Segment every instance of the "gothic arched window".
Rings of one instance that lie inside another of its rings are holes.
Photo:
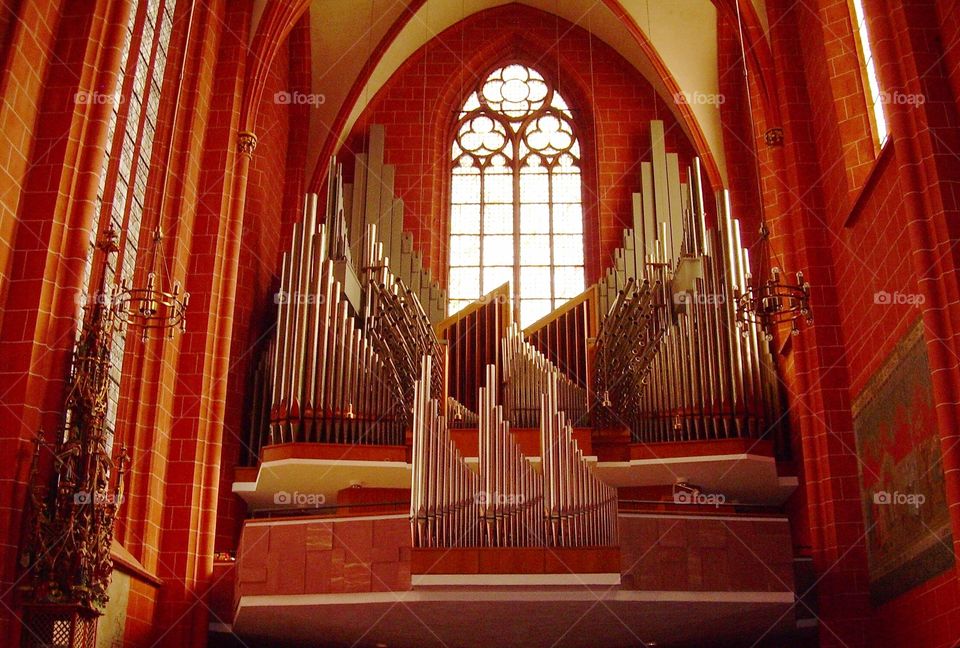
[[[521,326],[529,325],[584,290],[583,214],[580,165],[581,152],[569,108],[561,96],[541,74],[529,67],[514,64],[498,68],[482,80],[461,109],[452,146],[452,163],[448,293],[450,314],[508,281]]]

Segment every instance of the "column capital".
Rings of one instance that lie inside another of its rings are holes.
[[[251,159],[258,142],[257,136],[251,131],[241,131],[238,135],[238,145],[240,154],[245,156]]]

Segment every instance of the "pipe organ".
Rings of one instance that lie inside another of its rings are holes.
[[[633,222],[602,281],[523,332],[512,321],[508,284],[444,320],[445,298],[412,250],[412,239],[401,231],[403,203],[392,194],[392,168],[382,163],[383,129],[373,126],[369,153],[358,157],[354,185],[343,185],[340,166],[331,161],[324,222],[317,222],[317,195],[307,195],[302,220],[294,225],[290,249],[282,257],[276,333],[254,376],[249,446],[254,460],[262,445],[296,442],[404,445],[408,429],[413,438],[411,512],[416,546],[577,546],[615,543],[616,494],[594,477],[572,437],[573,427],[629,428],[633,443],[672,442],[767,436],[780,418],[778,382],[769,343],[754,324],[738,335],[733,293],[746,285],[750,263],[724,192],[717,193],[716,219],[706,215],[698,160],[687,169],[682,183],[677,155],[664,151],[662,122],[651,122],[652,160],[641,162],[641,191],[634,196]],[[477,429],[479,475],[468,466],[450,435],[453,428]],[[542,457],[539,470],[521,452],[510,431],[539,427]],[[357,278],[356,299],[349,296],[348,277]]]
[[[587,390],[572,380],[535,347],[523,337],[515,323],[507,329],[507,334],[502,340],[502,367],[505,417],[516,427],[537,427],[540,423],[541,407],[540,396],[547,392],[548,384],[558,385],[558,406],[574,424],[582,427],[587,425]]]
[[[650,442],[768,436],[781,418],[778,382],[770,344],[756,325],[749,324],[741,335],[737,334],[734,292],[746,285],[749,269],[748,253],[741,243],[739,222],[731,217],[726,191],[717,192],[716,227],[707,224],[698,159],[687,171],[688,183],[681,183],[677,155],[664,152],[662,122],[651,123],[653,161],[641,162],[641,193],[634,195],[633,228],[624,231],[624,245],[615,252],[613,265],[600,284],[600,301],[605,317],[597,345],[596,390],[604,395],[609,417],[627,423],[635,441]],[[623,349],[631,349],[631,369],[621,367]],[[648,328],[635,326],[637,316]]]

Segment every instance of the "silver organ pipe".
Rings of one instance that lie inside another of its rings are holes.
[[[339,184],[339,167],[331,162],[331,180],[327,205],[326,224],[317,223],[317,195],[306,195],[303,218],[294,225],[290,248],[283,256],[280,290],[277,294],[277,328],[271,349],[272,357],[254,394],[254,410],[263,421],[262,411],[269,412],[268,443],[308,442],[402,444],[404,435],[401,400],[391,386],[396,382],[390,365],[373,346],[368,335],[358,326],[335,270],[337,261],[330,259],[331,250],[349,258],[345,240]],[[331,236],[327,224],[336,229]]]
[[[392,367],[392,386],[402,407],[396,414],[404,423],[409,423],[409,414],[413,401],[413,386],[420,373],[420,360],[425,354],[433,358],[431,376],[433,393],[445,394],[444,362],[446,351],[437,336],[416,294],[389,270],[389,261],[383,255],[383,245],[377,242],[375,224],[368,227],[368,234],[363,252],[362,269],[366,291],[364,306],[365,329],[375,350]]]
[[[542,353],[524,338],[517,325],[512,324],[502,341],[501,363],[502,367],[505,417],[516,427],[534,428],[538,426],[541,409],[540,395],[545,392],[548,384],[555,379],[558,384],[558,405],[572,423],[579,426],[587,425],[587,390],[572,380]]]
[[[735,323],[734,290],[745,287],[749,273],[749,257],[742,243],[739,222],[732,217],[726,190],[716,194],[716,226],[710,226],[705,212],[699,159],[686,172],[687,183],[680,182],[677,157],[662,150],[663,129],[661,122],[651,122],[653,160],[641,164],[642,194],[634,196],[633,227],[624,231],[624,242],[599,288],[600,310],[604,315],[598,340],[594,382],[599,400],[608,401],[607,422],[627,424],[637,442],[661,442],[746,437],[779,439],[780,393],[774,358],[769,343],[755,324],[739,335]],[[648,286],[654,297],[655,312],[645,320],[650,328],[639,327],[621,311]],[[632,356],[636,371],[620,371],[615,367],[618,348],[646,349]],[[631,251],[637,262],[630,264]]]
[[[412,233],[404,231],[404,201],[396,197],[394,187],[395,167],[384,162],[385,130],[384,125],[370,125],[367,152],[356,155],[353,184],[343,185],[344,203],[344,218],[351,237],[350,244],[355,259],[363,256],[365,247],[373,242],[385,260],[387,269],[416,296],[431,323],[436,324],[446,317],[447,304],[446,293],[432,276],[419,252],[415,251]],[[376,226],[371,234],[370,225]]]
[[[447,415],[449,424],[451,428],[474,428],[478,427],[479,421],[478,415],[467,408],[452,397],[447,397]]]
[[[428,547],[478,546],[480,540],[480,478],[467,465],[451,438],[446,416],[441,413],[439,400],[431,397],[432,357],[424,355],[420,367],[420,378],[414,384],[414,403],[412,411],[412,469],[410,514],[413,547]]]
[[[415,547],[447,547],[468,546],[491,547],[582,547],[615,545],[617,541],[617,491],[594,476],[573,436],[573,429],[564,413],[559,411],[559,373],[550,372],[540,399],[541,470],[537,469],[521,452],[497,399],[497,368],[487,365],[484,386],[478,389],[478,474],[470,470],[452,440],[445,416],[441,415],[438,400],[430,397],[431,356],[422,357],[420,378],[415,384],[410,518],[413,542]]]
[[[617,544],[617,491],[593,475],[572,435],[573,429],[564,413],[558,410],[558,381],[556,375],[552,375],[541,398],[540,434],[541,444],[541,463],[543,479],[543,507],[545,519],[545,542],[550,546],[608,546]]]
[[[391,238],[402,234],[402,205],[391,196],[392,189],[364,176],[361,183],[366,201],[358,199],[352,187],[343,185],[341,166],[332,158],[329,166],[325,219],[317,223],[318,196],[307,193],[301,220],[294,224],[289,250],[283,254],[277,304],[277,325],[269,362],[261,362],[254,380],[250,437],[251,461],[264,444],[299,442],[403,444],[405,427],[409,425],[419,361],[425,353],[433,356],[433,388],[437,394],[446,394],[445,350],[434,331],[424,303],[437,315],[445,312],[444,294],[425,280],[427,273],[411,271],[415,264],[406,256],[400,265],[386,257],[378,227],[385,228]],[[459,405],[452,409],[458,421],[476,422],[476,415]],[[352,219],[355,234],[364,234],[351,248],[348,218]],[[353,257],[361,259],[363,286],[353,270]],[[403,268],[401,277],[390,269]]]
[[[497,370],[492,364],[486,367],[486,386],[479,389],[479,433],[480,515],[482,522],[482,545],[493,547],[518,547],[543,545],[543,475],[534,469],[510,434],[510,423],[505,420],[502,406],[497,404]]]
[[[663,364],[657,354],[667,326],[664,311],[666,300],[664,285],[659,281],[652,285],[648,279],[640,283],[631,277],[616,297],[602,325],[597,339],[595,359],[596,375],[596,393],[601,403],[598,413],[598,421],[606,425],[616,425],[619,421],[632,422],[640,412],[655,410],[659,403],[659,390],[646,389],[652,372],[655,376]],[[648,402],[654,407],[644,407]]]

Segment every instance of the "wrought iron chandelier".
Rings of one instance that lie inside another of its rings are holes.
[[[812,323],[813,319],[810,303],[810,284],[804,280],[803,272],[797,272],[795,284],[785,280],[779,261],[767,270],[770,260],[775,254],[770,245],[770,232],[764,219],[763,196],[760,178],[759,152],[754,156],[758,201],[761,222],[755,255],[758,259],[759,271],[756,277],[750,272],[745,273],[745,287],[734,286],[734,298],[737,325],[743,336],[749,336],[751,327],[755,326],[760,329],[768,342],[772,340],[775,327],[789,322],[792,335],[798,335],[800,320]],[[737,3],[737,18],[750,127],[749,138],[754,141],[753,127],[755,123],[753,105],[749,84],[749,77],[740,11]],[[769,130],[765,135],[765,141],[772,146],[782,145],[782,130],[778,127]]]
[[[142,287],[132,287],[126,279],[111,289],[110,301],[117,326],[122,329],[132,325],[141,330],[142,339],[146,339],[150,330],[161,330],[166,332],[168,338],[172,338],[176,330],[185,331],[186,323],[186,311],[189,300],[189,293],[184,292],[179,281],[171,281],[169,276],[165,277],[167,285],[172,287],[168,290],[158,283],[158,279],[166,270],[161,263],[159,254],[163,238],[161,229],[158,225],[154,231],[146,285]]]

